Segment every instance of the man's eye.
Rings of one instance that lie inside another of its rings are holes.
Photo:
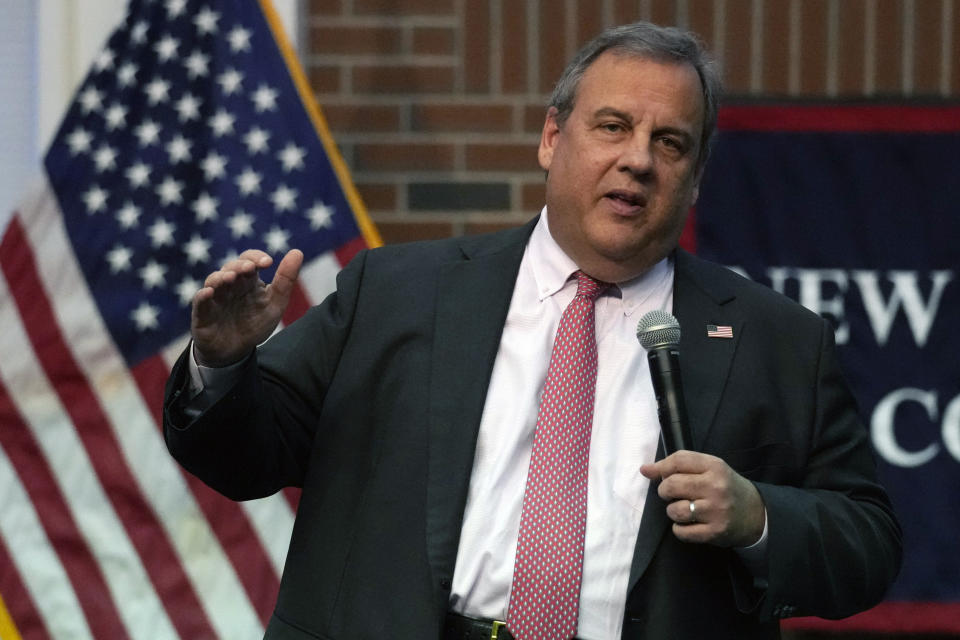
[[[668,136],[661,136],[660,139],[660,143],[669,149],[681,153],[685,152],[685,145],[680,141],[675,138]]]
[[[623,131],[624,129],[623,125],[616,123],[606,123],[602,125],[601,124],[601,128],[609,132],[613,133],[617,133]]]

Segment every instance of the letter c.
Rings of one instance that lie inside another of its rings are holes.
[[[944,413],[942,428],[942,435],[944,443],[947,449],[956,460],[960,463],[960,394],[948,404]]]
[[[931,420],[937,420],[937,395],[935,391],[925,391],[921,389],[905,387],[894,391],[886,395],[876,406],[871,421],[871,431],[873,443],[879,454],[889,463],[901,467],[917,467],[929,462],[937,453],[940,446],[936,443],[931,443],[922,450],[912,452],[902,448],[896,440],[894,425],[894,417],[899,404],[909,401],[916,402],[925,408]],[[951,417],[951,409],[958,423],[957,442],[949,444],[956,445],[956,451],[950,446],[951,453],[955,455],[960,454],[960,403],[956,399],[950,404],[946,417]],[[946,436],[946,426],[944,426],[944,436]]]

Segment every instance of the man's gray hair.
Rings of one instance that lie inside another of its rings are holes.
[[[691,32],[672,27],[663,27],[647,22],[638,22],[607,29],[584,46],[567,66],[556,85],[550,100],[550,106],[557,109],[557,123],[562,126],[573,110],[579,84],[586,70],[603,52],[610,51],[619,54],[662,62],[672,62],[691,65],[696,71],[701,83],[704,106],[704,117],[698,166],[702,169],[709,154],[710,141],[716,128],[719,100],[722,89],[719,69],[696,35]]]

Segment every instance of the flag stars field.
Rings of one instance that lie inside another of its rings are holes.
[[[227,96],[232,95],[240,91],[243,80],[243,74],[235,69],[231,68],[217,77],[217,81],[220,85],[223,92]]]
[[[266,152],[268,148],[268,142],[270,137],[270,133],[259,127],[253,126],[243,138],[249,154],[254,155]]]
[[[220,18],[220,14],[211,10],[209,7],[204,7],[193,20],[199,34],[206,35],[215,34],[218,29],[217,24]]]
[[[277,100],[278,94],[276,90],[265,84],[261,84],[251,95],[257,114],[267,111],[274,111],[277,107]]]
[[[304,159],[306,155],[306,150],[292,143],[288,143],[278,155],[284,171],[289,172],[298,169],[302,169],[304,165]]]
[[[170,62],[172,60],[177,57],[177,52],[180,42],[176,39],[169,35],[165,35],[154,47],[157,54],[157,59],[162,63]]]
[[[178,120],[182,123],[186,123],[200,118],[200,109],[201,101],[190,93],[186,93],[176,101],[175,108],[178,113]]]
[[[197,223],[203,223],[209,221],[216,220],[218,217],[217,209],[219,205],[219,200],[206,193],[202,193],[194,202],[191,207],[195,214],[195,219]]]
[[[283,184],[282,184],[271,194],[270,198],[274,206],[275,212],[278,214],[289,211],[292,211],[295,207],[297,195],[297,191]]]
[[[66,141],[70,149],[71,154],[75,155],[89,151],[92,138],[91,133],[81,128],[76,128],[72,133],[67,136]]]
[[[133,86],[136,80],[138,69],[137,65],[131,62],[127,62],[117,70],[117,83],[121,88],[125,88]]]
[[[117,212],[116,219],[121,229],[129,230],[138,226],[140,217],[142,212],[141,209],[128,200],[122,208]]]
[[[206,180],[209,182],[226,177],[226,172],[227,160],[226,156],[221,155],[214,151],[211,151],[205,156],[200,165],[204,174]]]
[[[148,118],[144,120],[141,124],[136,127],[135,134],[141,147],[147,147],[158,144],[160,138],[161,128],[159,124]]]
[[[145,86],[144,90],[148,99],[149,106],[156,106],[169,101],[170,83],[161,78],[155,78]]]
[[[62,152],[72,160],[68,181],[83,187],[71,198],[65,198],[67,225],[71,225],[70,201],[86,216],[98,216],[102,229],[75,227],[78,237],[113,231],[122,235],[122,243],[76,241],[79,252],[101,246],[91,262],[110,266],[102,270],[117,278],[104,291],[128,288],[149,293],[159,324],[147,321],[141,311],[138,333],[162,326],[187,298],[183,283],[200,282],[226,258],[260,241],[273,254],[289,249],[295,237],[300,249],[329,250],[332,245],[322,239],[350,209],[337,185],[319,186],[314,177],[332,171],[310,119],[300,120],[309,128],[294,127],[288,111],[291,98],[299,105],[297,89],[281,71],[264,67],[254,31],[237,13],[226,12],[216,0],[158,0],[141,5],[142,17],[132,18],[100,51],[51,147],[52,157]],[[108,323],[118,329],[132,320],[133,302]]]
[[[220,109],[209,121],[210,127],[215,137],[221,137],[234,132],[234,127],[235,117],[224,109]]]
[[[188,77],[194,79],[207,76],[209,73],[209,67],[210,57],[198,51],[195,51],[185,59],[184,64],[188,71]]]
[[[151,171],[150,166],[138,161],[124,172],[127,178],[131,189],[134,189],[146,186],[149,182],[149,178]]]
[[[232,52],[236,53],[250,51],[251,48],[250,41],[252,35],[250,31],[240,26],[236,26],[229,32],[228,39]]]

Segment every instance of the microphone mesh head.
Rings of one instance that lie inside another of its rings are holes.
[[[644,315],[637,324],[637,338],[644,349],[649,350],[653,348],[678,345],[681,337],[681,331],[679,323],[673,315],[661,310],[652,310]]]

